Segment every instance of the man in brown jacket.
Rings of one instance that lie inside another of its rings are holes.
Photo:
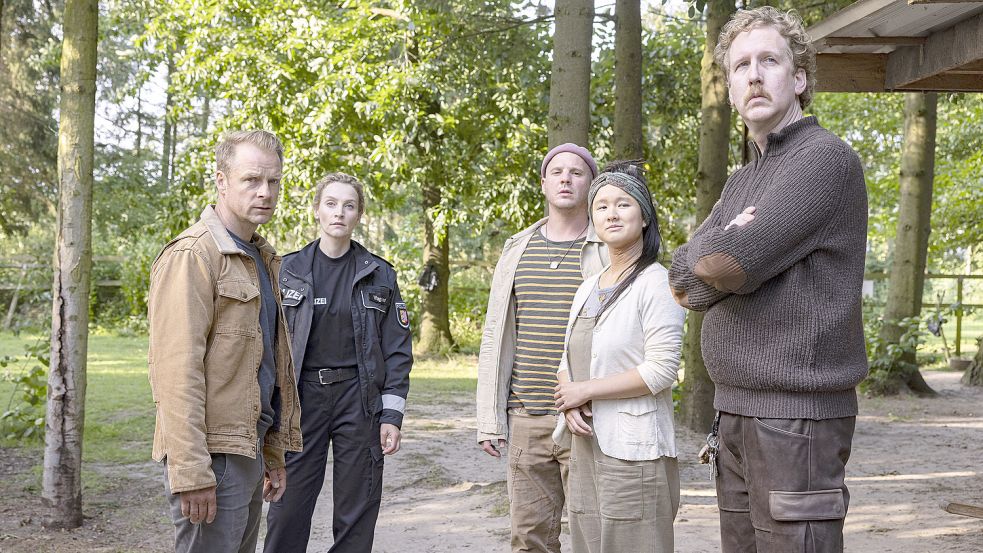
[[[157,415],[152,458],[164,462],[165,490],[175,528],[175,550],[183,552],[255,552],[263,500],[278,501],[286,488],[284,450],[299,451],[302,446],[299,404],[277,280],[281,259],[255,229],[270,219],[277,203],[282,167],[282,146],[276,136],[264,131],[240,131],[229,134],[216,148],[218,198],[215,206],[207,206],[198,221],[166,245],[153,264],[148,300],[150,333],[149,374]]]

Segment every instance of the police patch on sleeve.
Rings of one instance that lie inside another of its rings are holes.
[[[396,302],[394,305],[396,309],[397,318],[399,325],[406,329],[409,329],[409,315],[408,310],[404,302]]]

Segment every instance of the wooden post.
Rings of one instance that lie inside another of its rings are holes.
[[[18,304],[19,293],[22,287],[23,281],[27,272],[27,265],[22,263],[21,272],[15,289],[11,301],[4,323],[3,327],[6,331],[11,329],[12,321],[14,315]]]
[[[958,307],[956,312],[955,357],[957,358],[961,358],[961,346],[962,330],[961,332],[963,312],[962,304],[963,302],[963,276],[957,276],[957,285],[956,300]]]

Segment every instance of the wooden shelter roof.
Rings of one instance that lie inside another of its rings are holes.
[[[937,0],[860,0],[807,29],[817,49],[817,92],[943,91],[983,92],[983,1]]]

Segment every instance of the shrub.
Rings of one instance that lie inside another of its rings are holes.
[[[25,347],[25,352],[18,362],[16,357],[4,356],[0,361],[0,368],[4,369],[1,378],[14,384],[5,410],[0,416],[0,436],[7,440],[18,441],[41,440],[44,436],[46,391],[47,387],[46,376],[49,363],[48,353],[49,341],[40,337],[35,343]]]

